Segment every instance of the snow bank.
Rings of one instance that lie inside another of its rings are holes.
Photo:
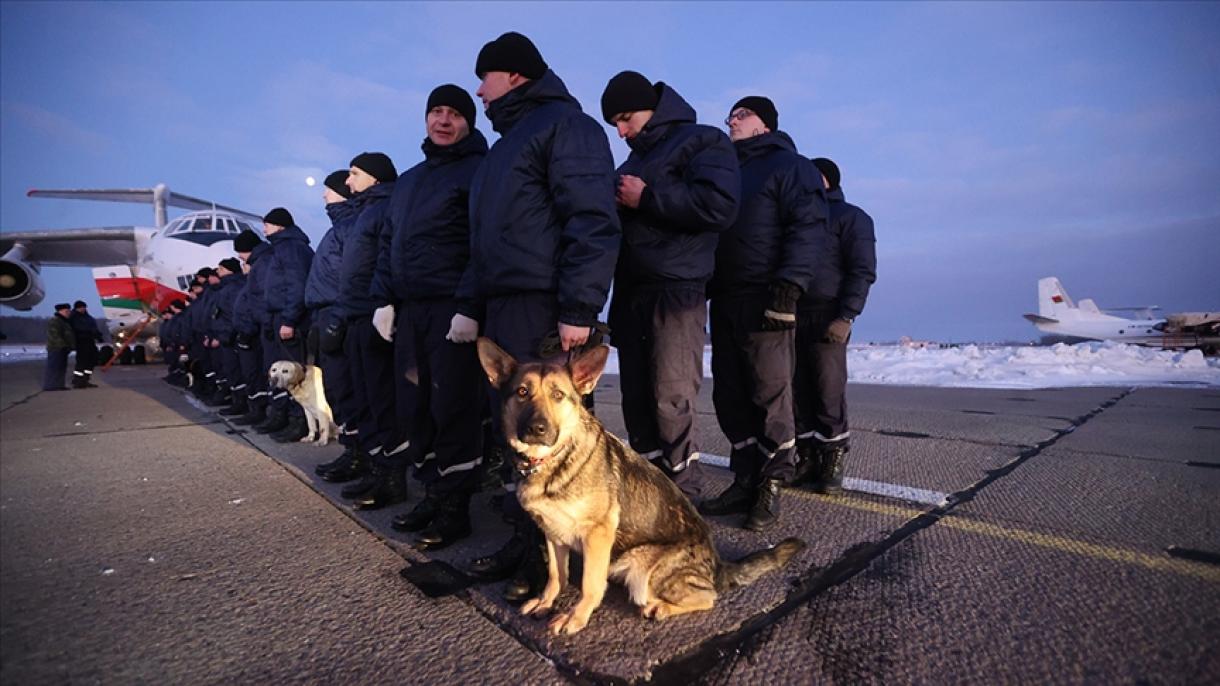
[[[1049,347],[978,346],[974,345],[944,349],[920,349],[897,346],[858,346],[850,348],[848,354],[849,381],[859,383],[949,387],[998,388],[1031,388],[1101,386],[1220,386],[1220,359],[1204,357],[1200,351],[1178,352],[1160,350],[1112,342],[1089,342],[1072,345],[1060,344]],[[606,373],[618,373],[618,359],[612,352]],[[704,353],[704,372],[710,377],[710,346]]]

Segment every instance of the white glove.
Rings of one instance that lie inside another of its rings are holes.
[[[478,321],[459,313],[453,316],[450,329],[445,338],[453,343],[469,343],[476,340],[478,333]]]
[[[375,310],[373,314],[373,324],[379,335],[387,341],[392,341],[395,331],[395,309],[393,305],[386,305]]]

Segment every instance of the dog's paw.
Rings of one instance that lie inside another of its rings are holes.
[[[541,596],[529,600],[521,606],[520,611],[522,615],[537,617],[543,617],[550,613],[553,604],[545,601]]]
[[[321,439],[316,442],[317,445],[321,447],[327,446],[330,442],[329,436]]]
[[[549,623],[549,630],[551,634],[557,636],[562,634],[571,635],[580,631],[586,627],[588,619],[582,617],[574,610],[570,610],[554,617]]]
[[[299,440],[300,443],[310,443],[314,442],[315,438],[311,435],[307,435]]]
[[[645,618],[658,621],[666,619],[670,616],[670,612],[668,604],[660,600],[654,600],[640,608],[641,616]]]

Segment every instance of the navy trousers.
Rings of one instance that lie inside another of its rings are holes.
[[[732,445],[730,468],[739,476],[752,480],[762,478],[790,480],[795,468],[795,427],[792,396],[795,330],[762,331],[763,314],[771,299],[766,292],[716,298],[711,301],[711,317],[713,400],[719,424]]]
[[[618,352],[620,385],[622,392],[622,411],[631,446],[637,453],[661,467],[690,498],[695,499],[700,495],[700,468],[694,434],[697,398],[703,375],[703,354],[706,335],[707,304],[703,289],[691,287],[638,289],[628,293],[616,291],[610,310],[612,341]]]
[[[847,438],[849,434],[846,403],[847,366],[846,361],[847,345],[829,342],[825,336],[827,328],[839,312],[837,303],[833,301],[814,305],[802,304],[798,310],[794,385],[793,390],[797,439],[830,442]]]
[[[43,390],[60,390],[65,389],[65,377],[69,355],[72,351],[68,348],[47,349],[46,365],[44,372]]]
[[[348,321],[344,347],[354,388],[354,401],[362,407],[364,411],[359,418],[359,446],[376,459],[391,438],[395,427],[395,392],[393,346],[379,335],[373,326],[371,316]]]

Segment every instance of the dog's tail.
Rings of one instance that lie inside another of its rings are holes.
[[[718,592],[722,592],[752,583],[768,572],[779,569],[786,565],[791,558],[806,547],[805,541],[795,538],[787,538],[773,547],[757,551],[735,562],[721,561],[716,572],[715,584]]]

